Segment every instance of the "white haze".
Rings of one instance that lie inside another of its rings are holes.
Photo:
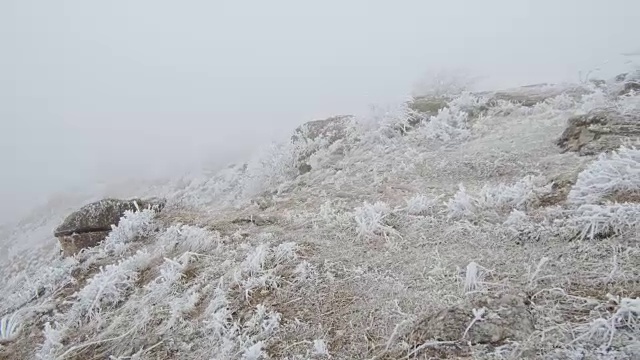
[[[216,166],[238,160],[259,146],[282,135],[302,122],[332,115],[365,111],[369,105],[400,100],[425,72],[460,69],[479,76],[484,87],[499,87],[550,81],[578,81],[578,73],[611,61],[602,72],[611,75],[623,67],[622,53],[634,53],[639,47],[640,1],[511,1],[389,1],[385,0],[263,1],[162,1],[158,0],[66,1],[3,0],[0,4],[0,219],[13,218],[52,193],[95,183],[134,177],[166,176],[201,166]]]

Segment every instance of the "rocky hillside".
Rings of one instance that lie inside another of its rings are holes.
[[[578,85],[541,85],[488,93],[462,93],[416,98],[396,108],[377,111],[365,117],[342,116],[303,125],[293,133],[291,142],[273,145],[244,164],[150,186],[126,195],[166,197],[164,208],[123,208],[122,217],[110,231],[101,224],[104,240],[63,253],[53,231],[69,213],[96,199],[96,194],[51,204],[17,226],[3,229],[0,347],[0,359],[427,359],[432,358],[487,359],[632,359],[640,357],[640,245],[640,151],[635,148],[640,138],[640,98],[634,74]]]

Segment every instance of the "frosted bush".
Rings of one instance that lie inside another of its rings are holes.
[[[449,141],[453,139],[466,138],[470,133],[467,127],[468,114],[465,112],[458,109],[451,109],[446,107],[440,110],[436,116],[431,116],[430,120],[423,126],[419,130],[422,135],[427,139],[434,140]]]
[[[105,251],[115,253],[115,255],[121,255],[127,248],[127,244],[137,239],[138,237],[146,235],[151,229],[154,221],[155,212],[150,209],[143,209],[145,210],[135,212],[127,210],[121,218],[117,226],[112,225],[112,230],[104,241],[104,247]]]
[[[576,209],[567,221],[567,225],[579,232],[581,238],[593,239],[602,236],[606,236],[623,233],[623,232],[638,228],[640,216],[640,204],[617,204],[601,205],[585,204]]]
[[[468,194],[466,190],[462,184],[460,184],[459,189],[450,200],[446,202],[446,206],[448,214],[448,219],[456,219],[469,218],[474,216],[476,212],[478,201],[469,194]]]
[[[619,98],[616,105],[618,111],[623,114],[633,115],[637,115],[640,111],[640,93],[631,93],[626,95]]]
[[[553,109],[565,111],[566,110],[571,110],[576,106],[576,102],[573,98],[566,94],[560,94],[560,95],[550,98],[544,101]]]
[[[274,143],[254,157],[248,164],[243,182],[243,196],[246,198],[256,195],[268,189],[276,188],[280,185],[294,178],[297,173],[297,145],[290,141],[288,142]]]
[[[597,160],[589,165],[585,170],[580,173],[575,185],[571,189],[568,195],[568,201],[573,204],[589,204],[598,202],[605,196],[617,191],[640,191],[640,150],[633,148],[622,147],[618,150],[610,154],[601,154]]]
[[[613,104],[605,92],[601,89],[595,89],[592,93],[585,95],[581,96],[581,104],[579,108],[579,113],[588,113],[593,110],[598,109],[609,107]]]
[[[150,265],[152,259],[150,254],[146,252],[140,251],[134,255],[115,264],[111,264],[101,268],[98,273],[88,280],[87,285],[74,295],[75,300],[71,309],[69,312],[71,321],[81,323],[86,319],[92,319],[100,316],[101,311],[110,309],[124,299],[127,291],[135,287],[135,283],[139,271],[146,268]]]
[[[265,244],[259,244],[253,251],[248,254],[243,262],[242,261],[241,268],[242,270],[252,275],[260,273],[265,267],[265,265],[269,257],[269,246]]]
[[[38,359],[47,360],[52,360],[57,359],[56,354],[59,351],[64,347],[62,343],[65,334],[67,330],[66,327],[58,323],[54,323],[52,327],[51,323],[47,322],[44,326],[43,333],[44,339],[36,356]]]
[[[605,351],[611,347],[617,333],[627,330],[634,334],[640,331],[640,298],[617,298],[608,294],[609,302],[616,307],[616,311],[608,317],[601,317],[594,320],[587,324],[579,326],[575,329],[575,333],[582,334],[575,338],[573,342],[587,340],[594,345],[604,345]]]
[[[479,202],[482,207],[498,209],[502,207],[507,207],[511,209],[517,209],[524,210],[542,195],[551,192],[551,185],[544,185],[544,178],[539,177],[528,176],[513,184],[500,184],[492,186],[484,186],[480,193]]]
[[[228,330],[232,324],[232,315],[230,309],[226,291],[221,288],[221,284],[220,283],[213,293],[213,297],[210,302],[205,311],[204,322],[205,328],[212,332],[217,338],[221,338]]]
[[[197,289],[192,287],[186,291],[183,295],[176,298],[172,298],[168,304],[169,308],[169,319],[164,327],[164,332],[170,329],[177,323],[183,322],[185,314],[193,310],[198,302],[201,298],[201,296]]]
[[[243,352],[242,359],[245,360],[253,360],[268,359],[267,355],[265,351],[263,351],[264,344],[262,341],[258,341],[258,342],[250,346]]]
[[[515,209],[511,211],[511,212],[507,218],[504,222],[503,225],[516,234],[533,229],[533,225],[527,214],[519,210]]]
[[[439,204],[442,196],[435,197],[433,198],[422,194],[418,194],[406,200],[406,210],[408,214],[413,215],[432,215],[436,210],[436,208]]]
[[[538,200],[543,195],[551,192],[551,185],[544,184],[544,178],[539,177],[528,176],[512,184],[485,185],[477,195],[469,194],[461,183],[458,191],[446,204],[449,219],[466,219],[478,218],[484,214],[491,217],[499,215],[506,215],[515,209],[520,210],[526,210]]]
[[[314,223],[317,223],[317,221],[321,221],[324,226],[337,227],[342,227],[350,224],[352,220],[349,213],[347,212],[340,211],[334,207],[330,200],[326,200],[321,206],[318,214]]]
[[[223,245],[223,241],[219,233],[210,231],[199,227],[188,225],[179,225],[169,226],[157,241],[164,249],[165,251],[194,252],[198,253],[221,249]]]
[[[379,235],[385,235],[394,230],[385,224],[385,220],[391,213],[391,209],[385,202],[377,202],[373,204],[366,202],[362,206],[355,208],[353,216],[356,224],[356,230],[359,237],[365,237]]]

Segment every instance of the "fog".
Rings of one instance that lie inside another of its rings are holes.
[[[60,1],[3,0],[0,4],[0,219],[11,219],[56,191],[134,176],[142,177],[165,176],[206,165],[224,164],[246,156],[257,147],[280,136],[302,122],[334,115],[365,112],[369,105],[396,101],[411,91],[413,84],[426,73],[460,68],[480,77],[483,86],[498,87],[548,81],[578,81],[579,70],[588,71],[609,60],[602,72],[616,73],[624,63],[621,53],[637,52],[640,47],[637,31],[640,20],[640,2],[576,0],[552,1],[472,1],[380,0],[266,1],[162,0]]]

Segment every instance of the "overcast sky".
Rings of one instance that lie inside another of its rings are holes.
[[[462,68],[476,75],[486,76],[485,85],[504,86],[546,81],[578,80],[578,70],[594,68],[607,59],[619,65],[619,54],[639,51],[640,0],[487,1],[365,0],[280,1],[202,0],[93,0],[1,0],[0,11],[0,220],[45,198],[47,194],[68,187],[135,174],[150,176],[199,166],[204,161],[230,161],[303,122],[336,114],[359,113],[371,105],[402,98],[425,72]]]

